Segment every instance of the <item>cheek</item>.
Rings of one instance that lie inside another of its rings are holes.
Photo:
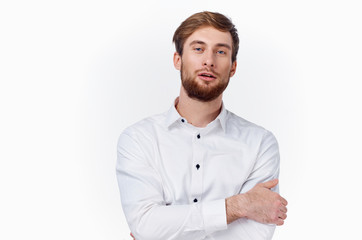
[[[195,72],[193,71],[197,70],[196,63],[192,61],[184,61],[182,62],[184,71],[191,72]]]
[[[231,61],[227,60],[226,60],[221,63],[221,64],[223,72],[228,73],[226,74],[230,74],[232,68],[232,64]]]
[[[200,61],[202,61],[201,59],[201,55],[186,55],[185,53],[184,59],[183,59],[187,66],[189,66],[195,68],[199,66],[200,65]]]

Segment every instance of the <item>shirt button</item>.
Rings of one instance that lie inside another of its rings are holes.
[[[180,120],[184,123],[186,121],[183,119]]]
[[[199,140],[201,138],[200,134],[198,134],[197,137]]]
[[[195,198],[193,201],[194,201],[195,203],[199,201]]]
[[[200,166],[198,163],[196,166],[197,170],[199,170]]]

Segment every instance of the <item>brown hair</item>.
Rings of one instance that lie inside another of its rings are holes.
[[[176,50],[179,55],[182,56],[184,43],[188,37],[200,27],[209,26],[213,27],[220,31],[226,32],[230,32],[232,39],[233,43],[232,50],[232,62],[235,62],[239,47],[239,39],[237,31],[234,24],[232,23],[230,19],[220,13],[204,11],[204,12],[195,13],[184,21],[180,25],[175,32],[173,37],[173,41],[175,44]]]

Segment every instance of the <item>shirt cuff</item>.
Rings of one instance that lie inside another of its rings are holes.
[[[202,205],[202,212],[204,225],[204,229],[207,235],[213,232],[227,229],[226,211],[225,200],[226,199],[219,199],[221,200],[216,200],[208,202],[204,202]]]

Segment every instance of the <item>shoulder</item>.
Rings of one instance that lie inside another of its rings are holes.
[[[267,133],[269,133],[269,131],[265,129],[265,128],[247,120],[237,115],[232,112],[227,110],[226,126],[227,130],[227,131],[238,132],[244,132],[263,135]]]
[[[145,118],[125,128],[120,135],[119,139],[123,138],[125,136],[126,138],[130,138],[134,140],[140,139],[145,140],[153,136],[164,128],[164,124],[166,116],[166,113],[159,113],[161,114],[156,114]]]
[[[226,134],[249,145],[259,146],[267,141],[271,144],[277,144],[277,141],[273,133],[265,128],[247,120],[237,115],[230,111],[227,111],[226,122],[225,126]]]

